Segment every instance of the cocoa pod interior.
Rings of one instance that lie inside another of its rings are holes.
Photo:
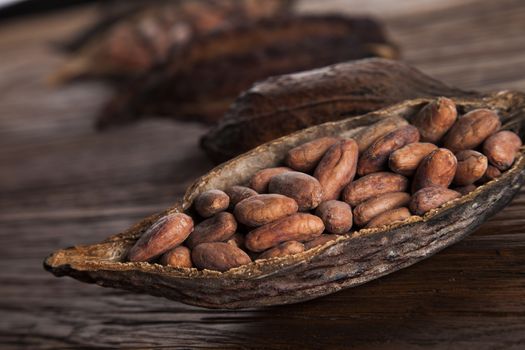
[[[111,237],[102,243],[86,246],[79,246],[56,251],[44,261],[44,267],[57,276],[67,275],[86,282],[160,296],[190,304],[213,308],[240,308],[294,303],[311,299],[365,283],[413,264],[432,255],[465,237],[488,218],[507,205],[519,190],[525,179],[525,156],[523,148],[513,165],[498,178],[490,181],[468,194],[430,211],[421,217],[415,216],[406,221],[376,228],[362,229],[319,246],[294,255],[257,261],[222,273],[215,271],[168,267],[156,264],[123,262],[127,251],[152,223],[167,213],[187,212],[196,196],[207,189],[222,189],[246,182],[257,170],[282,164],[288,149],[322,136],[351,137],[368,125],[393,116],[399,116],[409,119],[432,99],[420,98],[407,101],[361,116],[315,126],[281,138],[261,146],[212,170],[189,187],[182,201],[163,212],[145,219],[124,232]],[[488,108],[497,112],[505,129],[512,130],[523,136],[523,123],[525,119],[525,94],[505,91],[483,97],[465,98],[452,98],[461,114],[477,108]]]

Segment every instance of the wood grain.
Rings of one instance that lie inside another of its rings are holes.
[[[55,248],[96,242],[171,204],[189,183],[212,166],[197,147],[197,138],[206,131],[200,125],[149,121],[116,131],[98,134],[91,128],[97,109],[110,94],[107,88],[93,83],[54,89],[45,84],[45,76],[55,68],[62,59],[50,50],[50,43],[93,19],[93,8],[86,8],[0,24],[0,348],[50,349],[95,346],[136,348],[155,347],[201,348],[264,348],[449,349],[521,349],[525,344],[525,190],[507,207],[466,240],[417,265],[357,288],[298,305],[240,311],[210,311],[156,298],[82,284],[71,279],[56,279],[41,268],[42,259]],[[504,88],[525,90],[525,3],[518,0],[487,1],[475,0],[447,1],[310,1],[300,4],[302,11],[318,11],[321,2],[325,9],[353,12],[371,11],[385,20],[393,38],[402,48],[406,60],[430,75],[463,88],[487,91]]]

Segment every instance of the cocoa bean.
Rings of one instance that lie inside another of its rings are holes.
[[[454,177],[453,184],[460,186],[464,186],[472,184],[481,178],[485,174],[488,164],[487,157],[480,153],[472,150],[465,150],[457,153],[456,156],[458,162],[457,167],[456,173]]]
[[[303,244],[297,241],[289,241],[280,244],[275,247],[265,251],[259,255],[258,259],[266,259],[291,255],[303,252],[305,248]]]
[[[192,260],[197,268],[202,269],[215,270],[223,272],[233,268],[248,264],[251,262],[251,258],[242,250],[230,244],[222,242],[215,242],[211,243],[202,243],[195,247],[192,252]]]
[[[255,252],[261,252],[286,241],[296,240],[301,242],[310,240],[322,234],[324,230],[324,225],[321,219],[316,216],[304,213],[296,213],[260,227],[247,234],[245,244],[248,249]]]
[[[416,215],[422,215],[429,211],[429,210],[437,208],[449,201],[461,197],[461,193],[443,187],[439,187],[426,187],[421,189],[413,194],[410,203],[410,211]]]
[[[229,205],[229,198],[227,194],[223,191],[214,189],[206,191],[200,194],[195,198],[194,205],[195,209],[199,215],[205,218],[210,217],[217,213],[221,212],[227,209]]]
[[[281,194],[294,199],[298,205],[300,211],[305,211],[313,209],[317,207],[321,201],[323,192],[321,185],[317,179],[304,173],[292,171],[280,174],[272,177],[268,186],[269,193],[274,193]]]
[[[362,131],[355,136],[354,138],[358,145],[358,149],[360,154],[365,151],[368,147],[378,139],[389,133],[402,126],[408,125],[407,120],[399,116],[395,116],[380,121],[367,127]]]
[[[498,168],[494,167],[496,166],[488,165],[485,173],[482,177],[478,182],[480,184],[484,184],[497,178],[501,176],[501,172]]]
[[[410,143],[419,142],[419,133],[416,127],[410,125],[406,125],[395,130],[376,140],[371,146],[366,149],[359,159],[357,169],[357,173],[361,176],[380,171],[386,168],[390,154],[395,151]]]
[[[268,190],[268,185],[270,181],[271,177],[285,172],[292,171],[292,169],[285,167],[276,167],[274,168],[269,168],[263,169],[254,174],[250,181],[249,186],[257,192],[260,193],[266,193]]]
[[[396,173],[406,176],[412,176],[415,172],[421,161],[429,154],[437,148],[437,146],[431,143],[423,143],[416,142],[407,145],[391,153],[389,159],[389,168]]]
[[[342,235],[330,234],[322,234],[322,235],[318,237],[304,243],[305,249],[306,250],[322,245],[328,242],[336,239]]]
[[[359,226],[364,226],[371,220],[380,214],[392,209],[400,208],[407,205],[410,201],[410,194],[403,192],[394,192],[390,193],[387,193],[370,199],[360,204],[354,208],[354,223]]]
[[[183,242],[193,230],[193,221],[191,217],[182,213],[172,213],[161,218],[146,230],[140,237],[128,253],[128,260],[132,262],[143,262],[150,261],[169,250],[175,248]]]
[[[195,226],[193,231],[186,240],[187,247],[193,248],[202,243],[227,241],[234,234],[237,228],[237,223],[234,216],[230,213],[226,212],[221,212],[208,219],[205,220]]]
[[[261,194],[245,199],[237,204],[234,210],[234,214],[239,223],[249,226],[260,226],[297,212],[298,206],[294,199],[278,194]]]
[[[411,214],[407,207],[402,207],[400,208],[394,209],[386,211],[378,215],[368,222],[366,228],[378,227],[390,224],[396,222],[403,221],[409,218]]]
[[[162,265],[176,267],[182,267],[189,268],[194,267],[191,258],[191,250],[184,246],[179,246],[165,253],[161,257],[160,262]]]
[[[307,173],[313,170],[317,165],[325,153],[333,144],[337,143],[341,139],[333,137],[322,137],[293,148],[288,151],[285,161],[287,166],[295,170]]]
[[[352,227],[353,219],[352,208],[347,203],[335,200],[330,200],[320,204],[316,210],[316,215],[321,218],[325,226],[326,231],[336,234],[341,234],[349,231]]]
[[[358,158],[358,148],[357,143],[352,139],[341,141],[330,147],[319,163],[314,173],[314,177],[318,179],[322,187],[323,192],[322,201],[337,199],[345,186],[352,181],[355,175]]]
[[[230,200],[229,209],[233,209],[235,206],[237,204],[244,199],[254,196],[258,194],[256,191],[248,187],[242,186],[233,186],[228,189],[224,192],[229,196]]]
[[[457,112],[455,103],[451,100],[445,97],[441,97],[434,101],[429,103],[412,119],[412,124],[418,128],[421,136],[421,141],[427,142],[436,143],[442,138],[455,122],[457,118]]]
[[[377,172],[362,177],[352,182],[346,186],[342,194],[342,200],[354,207],[360,203],[366,200],[379,195],[392,192],[405,192],[408,188],[408,179],[404,176],[387,172]]]
[[[522,145],[520,137],[511,131],[501,131],[494,134],[486,139],[483,145],[483,152],[487,157],[490,163],[501,171],[509,169],[514,162],[517,153]]]
[[[474,184],[470,184],[468,185],[451,188],[453,190],[460,193],[461,195],[465,195],[473,191],[477,188]]]
[[[231,244],[239,248],[244,249],[245,236],[242,234],[238,232],[236,232],[233,236],[226,241],[226,243]]]
[[[433,151],[422,160],[415,173],[412,184],[412,192],[415,192],[422,188],[427,187],[438,186],[446,188],[451,184],[457,169],[457,160],[453,153],[447,149],[441,148]]]
[[[497,114],[490,110],[486,109],[477,109],[469,112],[458,119],[444,138],[444,147],[455,153],[462,150],[473,149],[480,145],[486,138],[498,131],[501,126],[500,120]]]

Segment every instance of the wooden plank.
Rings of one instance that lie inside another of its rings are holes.
[[[410,349],[434,348],[521,349],[525,343],[525,193],[524,189],[510,206],[486,223],[471,237],[419,264],[363,286],[298,305],[239,311],[207,310],[157,298],[83,284],[71,279],[56,279],[41,268],[42,259],[53,250],[70,245],[94,243],[169,205],[181,194],[189,183],[212,167],[196,143],[206,128],[192,123],[174,123],[162,120],[149,121],[106,133],[96,133],[91,127],[96,110],[112,91],[100,84],[78,84],[56,90],[46,85],[45,78],[61,61],[61,57],[51,51],[48,44],[90,21],[95,14],[92,7],[0,24],[0,314],[0,348],[50,349],[93,346],[138,348],[151,347],[209,348],[315,348]],[[405,59],[438,78],[465,88],[488,90],[504,88],[525,89],[525,2],[512,0],[492,1],[471,0],[449,1],[319,1],[307,0],[300,5],[301,11],[335,10],[352,13],[372,13],[385,20],[393,38],[403,50]]]

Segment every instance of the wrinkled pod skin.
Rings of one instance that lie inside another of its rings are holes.
[[[352,137],[363,126],[394,115],[409,117],[432,99],[418,99],[407,101],[363,116],[325,124],[308,129],[264,145],[236,159],[222,165],[196,181],[188,190],[183,201],[165,212],[149,217],[126,231],[98,244],[75,247],[57,251],[44,261],[45,268],[58,276],[69,275],[82,281],[160,296],[190,304],[213,308],[238,308],[295,303],[311,299],[370,281],[416,263],[461,240],[491,216],[507,205],[518,191],[525,178],[525,160],[521,152],[511,167],[498,178],[455,200],[427,213],[422,217],[413,216],[400,223],[354,232],[297,254],[268,260],[259,260],[223,273],[190,269],[174,269],[148,263],[123,263],[125,253],[152,223],[167,213],[188,210],[197,194],[212,188],[223,189],[247,182],[254,172],[264,167],[277,166],[285,157],[287,151],[300,144],[324,136]],[[525,95],[513,92],[503,92],[482,98],[452,98],[459,109],[468,111],[477,108],[490,108],[498,111],[504,129],[508,126],[523,135],[521,125],[524,117]]]

